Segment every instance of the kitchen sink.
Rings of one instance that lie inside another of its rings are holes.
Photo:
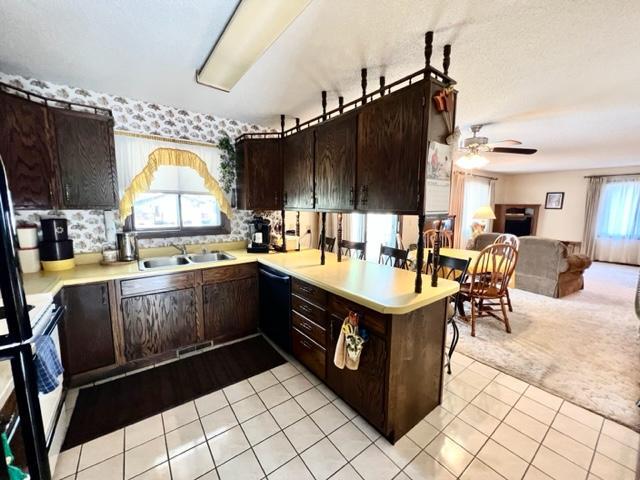
[[[190,260],[196,263],[211,262],[226,260],[234,260],[235,257],[225,252],[217,251],[213,251],[209,253],[196,254],[192,254],[188,256]]]

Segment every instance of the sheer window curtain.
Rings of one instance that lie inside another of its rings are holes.
[[[494,181],[486,178],[467,175],[464,180],[463,204],[461,221],[460,229],[461,227],[460,246],[464,247],[472,237],[471,225],[474,222],[473,215],[478,208],[489,205],[494,208],[493,192],[494,188]],[[491,231],[491,222],[489,222],[486,227],[485,231]]]

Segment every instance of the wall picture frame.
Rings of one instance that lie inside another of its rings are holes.
[[[559,210],[563,208],[564,198],[564,192],[547,192],[546,194],[545,209],[557,209]]]

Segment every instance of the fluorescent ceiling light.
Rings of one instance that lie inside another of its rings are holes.
[[[311,0],[241,0],[233,14],[202,67],[196,74],[197,82],[228,92],[302,11],[307,7]]]

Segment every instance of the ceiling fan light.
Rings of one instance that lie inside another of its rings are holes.
[[[490,162],[487,158],[480,155],[473,153],[475,154],[467,154],[457,159],[455,163],[459,167],[466,170],[469,170],[481,168],[487,165]]]

